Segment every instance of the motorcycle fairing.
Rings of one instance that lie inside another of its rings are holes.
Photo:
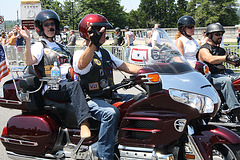
[[[200,116],[199,112],[195,109],[183,104],[177,102],[171,99],[167,90],[162,90],[154,94],[131,105],[121,123],[119,131],[119,143],[122,145],[136,147],[153,147],[165,145],[168,146],[176,141],[181,137],[184,132],[184,129],[182,129],[183,133],[176,129],[176,121],[184,119],[187,121],[184,128],[185,128],[187,123],[192,119],[198,118]],[[158,103],[163,102],[165,103]]]

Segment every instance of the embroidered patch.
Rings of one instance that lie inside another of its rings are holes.
[[[89,83],[89,90],[95,90],[99,89],[99,87],[98,82],[93,82],[95,83]]]
[[[101,61],[95,58],[94,60],[95,64],[97,64],[99,67],[101,65]]]
[[[47,48],[44,48],[44,53],[47,54],[51,53],[51,49]]]
[[[103,88],[107,87],[107,80],[106,79],[102,79],[101,81],[100,79],[100,86]]]

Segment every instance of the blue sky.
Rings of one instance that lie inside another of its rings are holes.
[[[18,11],[19,18],[21,18],[20,15],[20,8],[21,0],[1,0],[0,5],[0,15],[3,15],[5,20],[16,20],[17,18],[17,9]],[[138,8],[140,1],[141,0],[121,0],[121,2],[120,4],[125,7],[126,12],[128,12],[133,9],[135,9],[134,10]],[[63,2],[63,0],[59,0],[57,1]]]

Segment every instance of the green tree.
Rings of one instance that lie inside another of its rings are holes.
[[[231,26],[239,23],[239,17],[237,14],[237,5],[236,0],[191,0],[188,5],[186,14],[193,16],[195,18],[197,27],[198,26],[206,26],[212,23],[218,22],[222,24],[224,26]]]
[[[41,1],[41,5],[43,10],[50,9],[54,11],[59,15],[60,19],[61,20],[62,20],[64,16],[63,9],[62,10],[63,6],[59,1],[53,0],[39,0]],[[64,24],[62,23],[60,23],[60,27],[62,28]]]
[[[93,0],[79,0],[78,7],[80,12],[78,13],[78,17],[75,18],[79,21],[78,22],[86,15],[92,13],[100,14],[106,17],[111,24],[115,27],[117,27],[117,26],[122,28],[126,22],[127,15],[126,12],[123,11],[123,7],[120,4],[120,0],[97,0],[99,1]]]
[[[138,11],[138,18],[142,21],[138,24],[142,25],[140,27],[152,28],[153,27],[155,23],[160,23],[162,28],[175,26],[177,17],[177,12],[175,0],[141,0]],[[134,19],[131,17],[130,17],[130,19]],[[131,14],[129,15],[132,16]]]

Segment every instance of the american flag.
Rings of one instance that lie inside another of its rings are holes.
[[[0,45],[0,83],[2,79],[3,78],[9,74],[9,70],[6,63],[5,57],[5,53],[3,48],[1,44]]]

